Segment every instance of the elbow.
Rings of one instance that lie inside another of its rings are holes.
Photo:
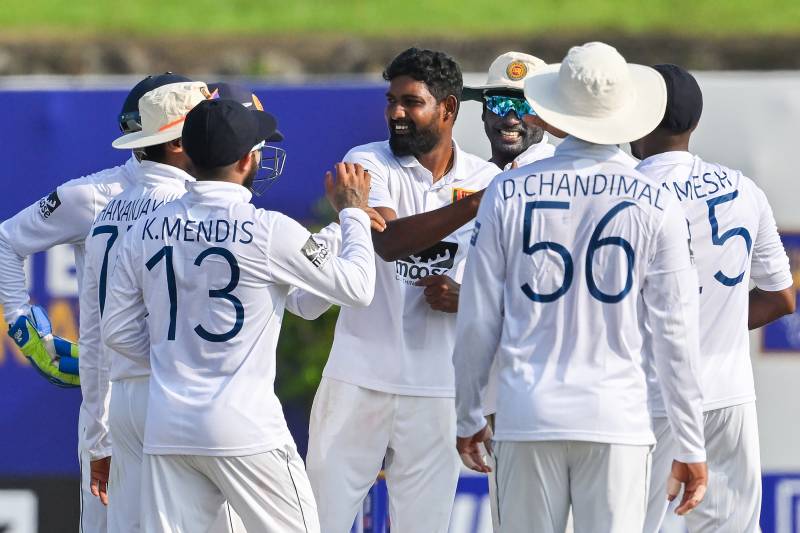
[[[369,284],[361,288],[353,295],[352,306],[357,307],[366,307],[370,305],[373,299],[374,295],[374,280]]]
[[[349,292],[349,300],[346,304],[351,307],[365,307],[371,304],[374,296],[375,286],[375,273],[373,269],[371,275],[367,275],[363,280],[353,286]]]
[[[794,287],[790,287],[781,291],[781,299],[783,315],[787,315],[795,313],[796,308],[796,299]]]
[[[104,322],[101,328],[101,340],[104,345],[113,350],[117,350],[118,346],[119,339],[118,328],[116,332],[113,328],[108,327]]]
[[[372,233],[373,247],[376,255],[386,262],[392,262],[406,256],[403,252],[397,245],[397,241],[389,238],[385,235],[386,231],[380,233],[373,231]]]

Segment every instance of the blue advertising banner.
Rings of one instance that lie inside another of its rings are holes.
[[[124,162],[131,153],[112,149],[111,143],[119,134],[116,118],[128,90],[37,90],[33,91],[0,91],[0,108],[4,110],[0,132],[0,180],[3,190],[0,200],[0,220],[4,220],[47,194],[62,182]],[[325,172],[353,146],[387,137],[383,115],[385,87],[379,83],[358,85],[292,86],[259,86],[254,89],[267,110],[276,115],[286,140],[281,145],[288,151],[285,173],[264,197],[253,199],[257,206],[281,211],[295,218],[306,220],[315,218],[315,207],[324,194],[323,179]],[[77,419],[80,391],[55,388],[38,377],[7,335],[2,334],[0,357],[0,388],[4,402],[0,414],[0,476],[77,475]],[[56,333],[70,339],[77,339],[77,282],[72,251],[67,245],[33,256],[27,264],[32,300],[48,309]]]

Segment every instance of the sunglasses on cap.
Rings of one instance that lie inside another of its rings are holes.
[[[513,110],[520,119],[526,115],[536,116],[537,115],[529,103],[523,98],[518,98],[506,96],[495,95],[484,97],[485,104],[487,109],[500,117],[504,117]]]

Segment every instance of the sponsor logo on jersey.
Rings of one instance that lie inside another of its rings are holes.
[[[49,218],[52,214],[61,204],[61,203],[56,190],[51,193],[46,197],[41,199],[39,203],[39,207],[41,215],[45,219]]]
[[[469,196],[473,194],[477,191],[460,188],[453,188],[453,202],[460,200]]]
[[[301,249],[301,251],[304,255],[312,264],[318,268],[322,268],[330,258],[330,251],[325,243],[319,243],[313,239],[311,235]]]
[[[470,240],[470,245],[475,246],[481,226],[480,222],[476,221],[473,228]]]
[[[401,280],[406,283],[413,284],[413,282],[429,275],[439,275],[444,274],[453,267],[458,245],[456,242],[447,242],[443,241],[417,254],[411,255],[395,261],[396,267],[396,279]]]
[[[524,78],[528,71],[528,69],[524,62],[517,61],[513,61],[507,66],[506,73],[509,79],[513,81],[518,81]]]

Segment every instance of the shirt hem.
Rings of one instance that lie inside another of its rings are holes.
[[[653,433],[647,434],[624,435],[605,433],[579,432],[571,431],[499,431],[495,433],[494,440],[499,441],[512,441],[516,442],[533,441],[571,441],[594,442],[611,444],[634,445],[649,446],[657,443]]]
[[[256,446],[229,448],[220,449],[220,448],[195,447],[177,446],[153,445],[144,445],[143,452],[150,455],[185,455],[208,456],[246,456],[264,453],[280,448],[292,442],[291,439],[273,441],[267,444],[263,444]]]
[[[455,398],[455,388],[450,389],[440,388],[430,388],[388,384],[384,383],[371,383],[364,380],[348,378],[329,373],[323,372],[323,378],[335,380],[353,385],[370,390],[392,394],[407,396],[436,397],[439,398]]]
[[[703,407],[703,411],[704,413],[709,411],[732,407],[748,403],[755,402],[756,398],[755,393],[744,396],[740,396],[713,401],[708,403],[704,402]]]

